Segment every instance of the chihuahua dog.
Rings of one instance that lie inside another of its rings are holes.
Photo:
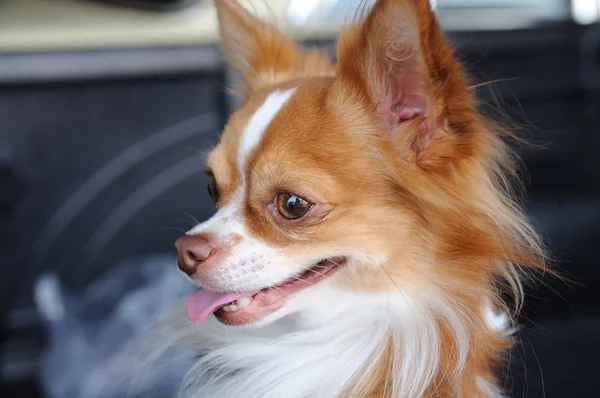
[[[238,90],[246,101],[229,119],[218,145],[207,156],[208,189],[218,211],[207,221],[196,226],[176,242],[179,269],[200,288],[185,303],[188,319],[177,335],[197,348],[197,357],[182,386],[182,397],[254,398],[355,397],[497,397],[503,395],[499,378],[512,338],[514,311],[522,301],[524,271],[544,268],[544,252],[539,238],[523,213],[515,193],[516,159],[503,140],[508,134],[477,112],[478,104],[461,65],[440,28],[428,0],[379,0],[370,8],[363,7],[341,31],[337,46],[337,64],[316,48],[301,49],[273,25],[254,16],[234,0],[215,0],[223,48],[230,65],[242,78]]]

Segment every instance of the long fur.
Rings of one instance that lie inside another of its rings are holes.
[[[454,377],[459,377],[462,366],[466,361],[469,335],[463,324],[465,314],[444,304],[437,308],[430,308],[397,292],[391,294],[338,297],[346,306],[351,301],[355,305],[350,313],[346,307],[332,305],[326,309],[334,322],[306,328],[298,327],[298,319],[287,319],[264,330],[232,329],[219,324],[215,319],[208,319],[200,326],[191,325],[183,316],[165,319],[162,331],[147,339],[145,344],[152,344],[151,356],[139,361],[145,366],[154,367],[172,347],[186,347],[194,350],[198,359],[185,377],[179,396],[183,398],[202,397],[338,397],[342,396],[361,397],[375,396],[416,397],[423,396],[436,377],[440,355],[439,348],[443,338],[437,321],[444,320],[451,328],[460,356]],[[381,365],[388,380],[384,392],[371,387],[373,373],[382,372]]]
[[[181,387],[181,398],[212,397],[425,397],[501,396],[498,378],[509,345],[515,315],[523,304],[523,275],[545,269],[543,244],[523,212],[518,193],[518,161],[503,140],[510,135],[487,120],[477,110],[477,103],[459,64],[440,30],[427,0],[379,0],[370,12],[362,11],[339,37],[337,70],[317,51],[302,52],[270,26],[255,20],[232,0],[219,0],[220,31],[229,60],[244,78],[243,92],[249,102],[230,120],[221,143],[209,157],[209,164],[221,174],[224,187],[239,184],[232,158],[243,126],[273,89],[294,89],[293,96],[264,132],[264,144],[256,148],[264,157],[277,156],[282,171],[282,152],[293,161],[290,167],[308,161],[343,183],[336,193],[351,199],[337,203],[347,211],[315,234],[319,241],[301,240],[290,231],[287,244],[299,243],[299,249],[288,253],[291,260],[306,252],[328,253],[336,248],[332,242],[343,238],[348,262],[343,271],[326,281],[296,294],[273,321],[260,327],[225,327],[211,318],[197,326],[177,317],[164,323],[160,338],[154,339],[154,360],[172,347],[186,346],[198,356]],[[385,124],[397,109],[399,87],[423,92],[427,99],[424,117],[392,126]],[[282,240],[264,218],[246,214],[252,232],[276,245]],[[298,176],[326,192],[331,184],[307,172]],[[294,147],[288,147],[280,132],[294,125]],[[503,296],[510,293],[514,302],[505,304]]]

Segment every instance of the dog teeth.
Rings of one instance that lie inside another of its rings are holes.
[[[243,308],[248,306],[252,303],[253,299],[251,297],[245,296],[236,300],[235,303],[236,304],[238,308]]]
[[[252,303],[253,299],[250,297],[244,296],[235,301],[230,304],[223,307],[222,308],[223,311],[228,312],[236,311],[242,308],[244,308],[248,306]]]
[[[234,304],[230,304],[221,308],[226,312],[230,312],[238,310],[238,306]]]

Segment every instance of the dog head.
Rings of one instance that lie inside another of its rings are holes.
[[[531,259],[535,243],[524,221],[505,194],[504,170],[511,161],[501,140],[480,117],[460,65],[446,41],[427,0],[381,0],[343,29],[338,41],[337,66],[316,49],[302,50],[273,26],[256,18],[233,0],[216,0],[222,43],[230,65],[243,77],[240,90],[246,101],[227,121],[220,142],[208,157],[209,190],[218,212],[209,220],[195,227],[177,242],[179,267],[202,288],[186,302],[189,317],[197,323],[213,312],[224,324],[264,324],[292,313],[306,313],[318,320],[324,313],[329,317],[378,300],[382,293],[399,291],[423,300],[452,295],[480,303],[495,276],[508,274],[499,263]]]

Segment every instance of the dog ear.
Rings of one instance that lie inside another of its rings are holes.
[[[222,46],[229,64],[241,75],[243,82],[242,86],[238,90],[242,96],[247,97],[268,86],[307,76],[333,76],[336,69],[327,56],[316,49],[301,50],[295,42],[285,36],[273,25],[257,18],[245,9],[235,0],[215,0],[217,10]]]
[[[465,122],[465,118],[473,119],[474,103],[462,72],[461,66],[456,59],[439,26],[428,0],[378,0],[369,12],[364,11],[341,33],[338,45],[338,75],[336,83],[342,90],[361,97],[362,103],[366,103],[388,132],[396,148],[404,154],[424,166],[437,160],[431,144],[435,141],[449,136],[455,126]],[[440,156],[446,156],[449,148],[437,148]]]

